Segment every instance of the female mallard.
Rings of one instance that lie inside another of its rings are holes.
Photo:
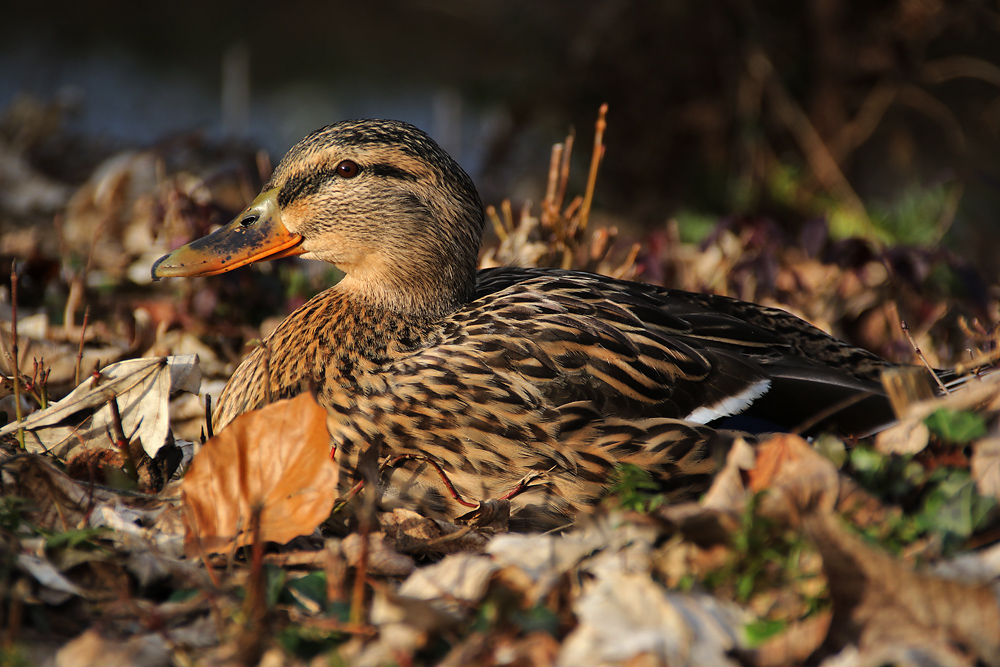
[[[817,422],[823,428],[863,434],[892,417],[878,377],[889,362],[836,340],[788,313],[719,296],[694,294],[573,271],[509,268],[476,271],[485,214],[472,179],[428,135],[407,123],[379,120],[340,122],[312,133],[288,152],[256,200],[229,225],[158,260],[152,277],[215,275],[252,262],[294,255],[331,262],[347,275],[292,314],[239,366],[220,398],[213,419],[219,429],[241,413],[314,387],[320,403],[328,408],[332,442],[342,469],[356,476],[359,455],[373,447],[399,464],[382,473],[383,500],[414,501],[427,513],[453,517],[467,512],[442,482],[446,476],[466,502],[504,497],[528,477],[528,486],[511,501],[511,528],[548,528],[566,524],[572,513],[600,499],[616,463],[636,463],[677,490],[703,483],[714,467],[704,445],[716,427],[737,416],[795,428],[836,406],[848,406]]]

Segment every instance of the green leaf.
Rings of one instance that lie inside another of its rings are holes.
[[[282,647],[290,654],[304,660],[311,660],[319,655],[329,652],[348,638],[346,634],[339,632],[291,624],[276,634],[275,638]]]
[[[758,646],[768,639],[777,635],[784,631],[787,626],[787,622],[783,620],[758,620],[744,625],[744,630],[748,641],[751,647]]]
[[[62,548],[71,549],[78,548],[82,546],[97,547],[92,541],[110,532],[110,529],[103,527],[86,528],[62,532],[48,535],[45,540],[45,546],[47,550],[53,550]]]
[[[184,602],[197,596],[202,593],[201,589],[192,588],[194,589],[174,589],[169,595],[166,602],[177,603]]]
[[[622,508],[639,512],[647,512],[665,502],[662,494],[655,493],[660,487],[648,471],[632,464],[619,464],[612,474],[612,483],[610,487],[610,495],[617,499]]]
[[[4,646],[0,646],[0,667],[30,667],[35,664],[17,644],[12,644]]]
[[[815,439],[813,444],[815,449],[824,456],[833,462],[838,468],[842,468],[847,459],[847,450],[843,440],[831,434],[824,433]]]
[[[924,420],[926,425],[933,433],[946,442],[961,444],[968,443],[984,436],[987,430],[984,419],[978,414],[967,411],[956,411],[940,408],[932,413]]]
[[[286,582],[286,573],[282,568],[272,565],[265,565],[266,596],[268,608],[273,608],[277,602]]]
[[[0,497],[0,530],[12,532],[17,532],[25,521],[24,514],[28,507],[28,500],[18,496],[10,495]],[[34,532],[34,528],[30,529]]]
[[[950,551],[963,543],[972,535],[986,524],[996,504],[995,499],[981,497],[976,491],[974,481],[966,471],[950,471],[949,475],[928,493],[921,511],[915,518],[916,522],[926,530],[941,535],[944,551]]]
[[[543,605],[539,604],[525,611],[515,610],[512,615],[511,619],[523,632],[527,633],[537,631],[542,631],[557,637],[559,626],[559,618],[555,611],[549,609]]]
[[[282,589],[278,598],[279,602],[297,606],[307,611],[323,610],[329,612],[327,597],[327,581],[325,572],[312,572],[301,577],[290,579]]]

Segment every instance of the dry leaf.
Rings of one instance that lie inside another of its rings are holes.
[[[967,584],[943,579],[932,574],[913,571],[887,554],[869,546],[843,528],[839,517],[829,512],[817,512],[805,518],[804,526],[821,553],[833,603],[833,613],[827,647],[835,650],[850,644],[856,644],[863,654],[892,655],[894,646],[900,651],[911,651],[915,648],[930,655],[954,656],[954,646],[964,646],[986,664],[1000,664],[1000,607],[997,596],[990,586]]]
[[[759,647],[750,652],[751,662],[755,667],[781,667],[785,665],[798,665],[806,663],[808,658],[821,646],[827,635],[831,619],[831,612],[825,611],[802,620],[791,623],[787,629],[762,643]]]
[[[877,434],[875,442],[877,451],[886,455],[894,454],[905,455],[917,454],[928,446],[930,432],[924,421],[907,419]]]
[[[748,497],[742,477],[744,471],[751,469],[755,466],[755,448],[742,438],[736,438],[727,454],[725,466],[718,472],[709,489],[699,502],[704,508],[727,512],[738,512],[742,510]]]
[[[107,667],[126,667],[132,665],[142,665],[146,667],[166,667],[171,664],[171,647],[167,640],[158,633],[138,635],[125,640],[113,639],[105,639],[96,629],[90,629],[68,643],[60,649],[55,659],[55,667],[90,667],[96,665]]]
[[[14,433],[20,427],[25,429],[25,444],[28,452],[47,453],[63,459],[76,447],[108,447],[112,445],[107,433],[112,433],[113,416],[110,401],[116,398],[124,434],[132,443],[139,438],[145,451],[153,458],[165,442],[169,428],[169,399],[171,394],[180,391],[197,392],[201,380],[196,356],[184,356],[137,359],[116,363],[102,370],[98,380],[88,377],[70,394],[45,410],[32,414],[19,424],[13,422],[0,430],[0,436]]]
[[[330,456],[329,434],[326,425],[327,413],[309,392],[292,399],[280,401],[240,416],[218,435],[208,441],[196,456],[182,483],[182,496],[185,508],[185,550],[189,557],[228,550],[251,542],[251,516],[259,509],[260,540],[284,543],[300,535],[309,534],[330,515],[337,492],[338,469]]]
[[[926,400],[916,401],[908,405],[904,414],[898,415],[902,419],[922,420],[938,409],[945,409],[954,411],[973,410],[982,410],[993,411],[1000,410],[1000,372],[992,371],[978,377],[971,377],[958,387],[953,389],[946,395]]]
[[[783,516],[792,520],[800,512],[813,509],[832,510],[836,503],[839,486],[839,476],[836,466],[828,459],[817,452],[801,437],[791,434],[776,434],[761,443],[757,450],[757,464],[749,473],[749,488],[755,492],[770,491],[763,499],[762,508],[769,514]]]
[[[500,568],[490,557],[473,554],[454,554],[446,557],[439,562],[419,569],[412,573],[400,587],[398,593],[399,597],[428,601],[442,612],[460,617],[473,605],[481,601],[487,590],[487,586],[493,574]]]
[[[452,648],[444,659],[439,663],[437,667],[465,667],[469,665],[516,665],[520,667],[551,667],[557,658],[559,647],[559,641],[546,631],[533,631],[523,636],[498,635],[473,632]]]
[[[77,529],[87,525],[88,519],[98,508],[114,503],[114,495],[109,491],[76,481],[58,468],[48,458],[38,455],[26,455],[3,461],[3,483],[13,495],[26,499],[29,503],[26,518],[39,527],[59,532]],[[13,478],[8,480],[8,474]]]
[[[394,538],[394,548],[402,553],[426,554],[430,553],[447,554],[461,552],[481,552],[489,540],[482,534],[468,526],[461,526],[441,520],[425,517],[412,510],[401,508],[396,508],[389,512],[380,513],[379,520],[382,531]]]
[[[28,573],[41,585],[47,589],[43,594],[40,590],[39,595],[49,604],[62,604],[72,596],[80,596],[84,595],[83,591],[66,577],[63,573],[45,558],[28,554],[19,554],[17,558],[17,565]]]
[[[989,584],[1000,577],[1000,541],[982,550],[960,554],[951,559],[937,564],[933,569],[933,573],[943,578],[973,584]]]
[[[487,528],[502,532],[508,529],[511,505],[509,500],[503,499],[492,499],[480,502],[479,506],[472,511],[456,518],[457,522],[464,522],[478,528]]]
[[[607,536],[596,531],[577,530],[565,535],[527,535],[510,533],[499,535],[489,542],[485,550],[497,565],[506,568],[516,568],[523,576],[524,581],[518,587],[524,590],[526,598],[533,600],[540,599],[556,586],[564,574],[577,567],[588,556],[608,546]]]
[[[739,612],[707,595],[692,595],[669,592],[646,575],[633,573],[615,573],[586,584],[584,592],[572,606],[580,624],[568,636],[561,649],[556,665],[563,667],[582,667],[621,664],[644,654],[650,654],[657,659],[653,664],[674,665],[734,666],[740,664],[727,654],[738,646],[744,620]]]
[[[488,557],[472,554],[455,554],[446,557],[439,562],[416,570],[403,583],[397,592],[385,587],[379,587],[372,606],[370,621],[380,629],[382,649],[391,653],[412,652],[425,633],[453,626],[468,617],[486,593],[488,584],[499,567]]]
[[[971,471],[978,493],[985,497],[992,497],[1000,500],[1000,436],[994,436],[985,438],[974,443],[971,461]]]
[[[396,551],[393,539],[387,537],[385,533],[378,532],[369,535],[368,570],[370,574],[381,576],[402,577],[411,574],[416,567],[414,560],[410,557]],[[362,536],[358,533],[351,533],[341,542],[341,548],[349,565],[357,567],[361,560]]]

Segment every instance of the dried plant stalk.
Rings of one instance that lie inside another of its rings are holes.
[[[589,174],[579,218],[579,229],[581,233],[586,231],[593,195],[595,189],[598,170],[604,154],[603,135],[607,125],[606,116],[608,109],[608,103],[601,105],[595,127],[595,138]]]
[[[17,296],[18,279],[16,262],[12,262],[11,277],[12,336],[12,371],[16,421],[19,425],[23,420],[20,392],[20,382],[17,316]],[[17,432],[17,439],[21,450],[25,449],[24,430],[20,427]]]

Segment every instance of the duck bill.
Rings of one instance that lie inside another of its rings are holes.
[[[303,253],[301,235],[289,232],[282,223],[277,198],[278,188],[261,193],[244,211],[228,224],[207,236],[194,241],[157,260],[152,269],[152,279],[217,275],[254,262],[271,260]]]

